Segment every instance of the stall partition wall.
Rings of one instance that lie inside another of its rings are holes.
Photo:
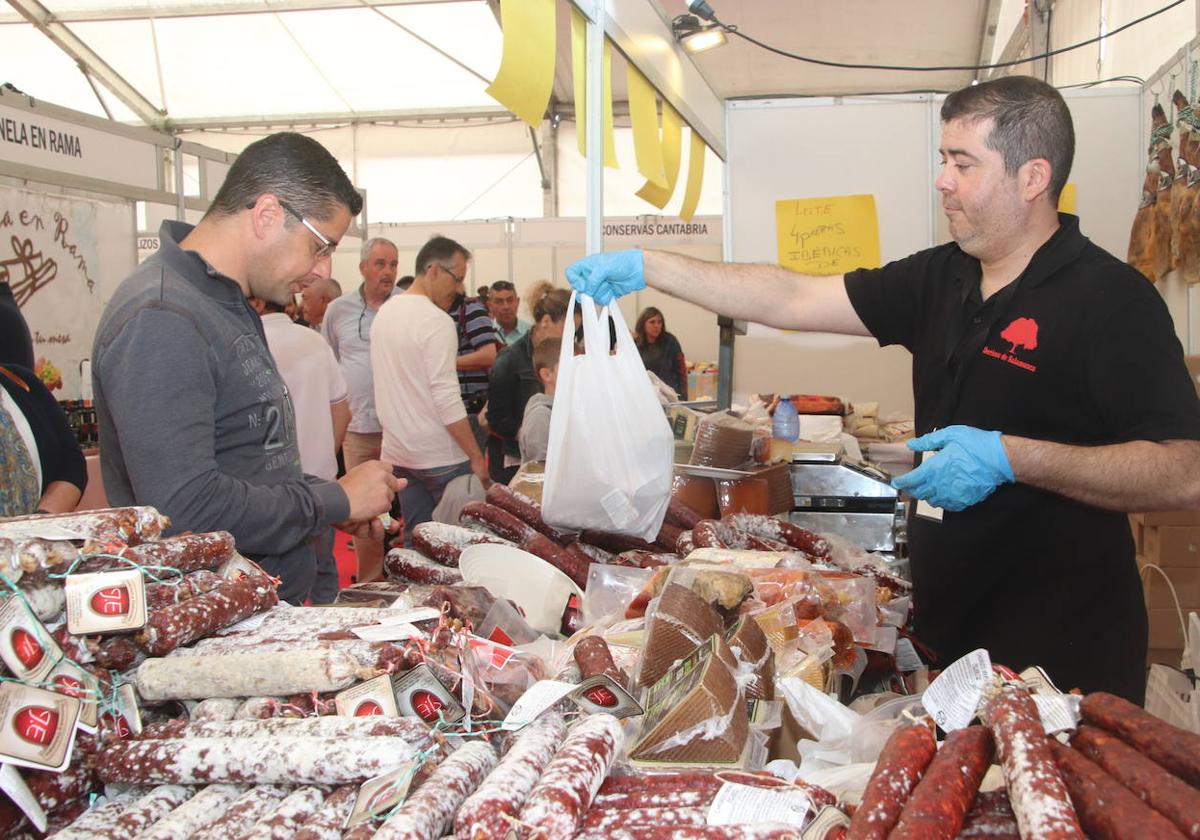
[[[457,240],[473,253],[466,285],[472,294],[478,286],[501,280],[512,280],[522,300],[520,317],[530,319],[529,291],[538,281],[547,280],[566,288],[565,267],[585,254],[585,220],[579,219],[548,218],[544,219],[503,219],[487,221],[369,225],[369,235],[386,237],[396,243],[400,253],[400,275],[412,273],[417,252],[431,235],[440,234]],[[629,248],[662,248],[702,259],[719,260],[722,254],[723,226],[720,217],[695,217],[689,224],[672,217],[644,216],[605,219],[605,250]],[[662,310],[669,330],[678,337],[689,361],[717,361],[718,343],[716,316],[707,310],[648,289],[621,299],[621,311],[631,330],[641,309],[653,305]],[[357,271],[353,277],[342,279],[346,292],[359,285]]]
[[[858,194],[874,194],[879,222],[882,260],[888,262],[949,239],[934,182],[938,169],[940,95],[731,101],[727,103],[727,258],[739,262],[779,262],[774,208],[776,200]],[[818,334],[798,334],[750,324],[747,335],[736,339],[733,384],[735,402],[754,392],[830,393],[856,401],[878,401],[884,414],[912,417],[911,358],[902,347],[879,348],[874,339]],[[1109,252],[1124,257],[1141,182],[1145,156],[1139,113],[1140,89],[1064,92],[1076,125],[1077,151],[1070,182],[1075,184],[1082,231]],[[1186,310],[1168,296],[1178,329],[1186,329]]]

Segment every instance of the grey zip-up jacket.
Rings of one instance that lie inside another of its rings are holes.
[[[349,518],[349,501],[340,485],[302,474],[291,399],[266,344],[261,321],[233,280],[219,273],[195,253],[178,247],[192,226],[167,220],[160,229],[160,249],[123,281],[104,310],[92,352],[94,393],[100,430],[102,476],[110,505],[152,504],[172,520],[170,532],[227,530],[234,535],[239,551],[282,579],[279,597],[297,604],[307,598],[316,574],[315,535],[320,528]]]

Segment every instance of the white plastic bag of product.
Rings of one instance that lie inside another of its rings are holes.
[[[615,303],[599,310],[588,296],[580,296],[585,352],[577,356],[569,338],[564,338],[557,375],[557,386],[550,426],[542,503],[545,522],[563,530],[591,529],[630,535],[652,542],[661,528],[669,501],[674,457],[673,434],[648,378],[641,357]],[[609,317],[615,326],[615,349],[610,353]],[[570,313],[577,298],[573,292]]]

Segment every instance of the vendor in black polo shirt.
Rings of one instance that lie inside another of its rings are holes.
[[[920,501],[909,520],[915,630],[945,665],[976,647],[987,647],[994,661],[1019,669],[1041,664],[1062,689],[1109,690],[1140,703],[1144,696],[1147,622],[1125,511],[1200,508],[1200,409],[1165,302],[1138,272],[1084,238],[1074,217],[1055,211],[1074,153],[1074,133],[1067,105],[1055,89],[1030,77],[1007,77],[962,89],[946,98],[941,111],[943,168],[936,180],[954,241],[879,268],[830,277],[800,276],[776,266],[708,263],[662,252],[629,251],[590,256],[566,269],[573,286],[602,303],[646,284],[727,315],[780,328],[875,336],[881,345],[900,344],[912,351],[917,437],[909,446],[927,456],[923,464],[894,483]]]

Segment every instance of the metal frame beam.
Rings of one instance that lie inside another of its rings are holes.
[[[1016,26],[999,58],[998,64],[1018,59],[1029,46],[1031,37],[1030,27],[1022,21]],[[999,68],[986,71],[986,80],[1002,75],[1002,71],[1011,68]]]
[[[384,111],[326,112],[300,114],[194,117],[166,120],[166,130],[181,131],[239,129],[286,127],[314,127],[426,121],[513,121],[517,119],[508,110],[492,106],[468,106],[434,111],[418,109]]]
[[[1003,4],[1003,0],[986,0],[983,17],[983,21],[977,60],[976,65],[990,64],[991,56],[995,44],[1000,14]],[[987,71],[976,71],[975,78],[982,79]]]
[[[156,7],[153,11],[153,18],[206,17],[296,11],[321,11],[364,7],[361,0],[241,0],[229,3],[214,3],[197,0],[197,2]],[[148,19],[149,15],[147,6],[134,6],[115,3],[111,6],[82,10],[71,10],[52,14],[52,20],[59,23],[74,23]],[[461,0],[379,0],[370,4],[378,7],[454,2]],[[14,14],[1,14],[0,24],[20,22],[23,18]]]
[[[146,124],[155,127],[162,127],[166,113],[152,103],[118,73],[64,24],[56,20],[51,12],[37,0],[8,0],[9,4],[26,20],[33,25],[78,64],[81,70],[104,86]]]

